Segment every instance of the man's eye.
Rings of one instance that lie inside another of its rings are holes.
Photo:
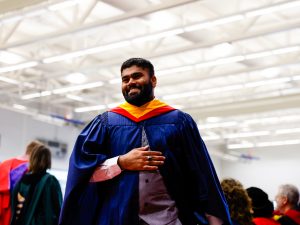
[[[137,79],[141,77],[143,75],[139,73],[136,73],[132,75],[133,80],[134,79]]]

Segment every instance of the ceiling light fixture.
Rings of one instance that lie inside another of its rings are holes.
[[[244,143],[240,144],[229,144],[227,145],[227,149],[238,149],[249,148],[253,148],[254,146],[254,144],[252,143]]]
[[[38,92],[25,95],[22,96],[21,99],[26,100],[35,98],[47,96],[51,95],[51,92],[49,91],[41,91],[43,92]]]
[[[246,13],[245,14],[246,17],[253,17],[260,16],[276,12],[281,11],[292,8],[299,7],[300,5],[300,1],[291,1],[293,2],[288,1],[287,3],[283,3],[258,9],[250,11]]]
[[[280,129],[275,131],[275,134],[286,134],[295,133],[299,133],[300,132],[300,128],[291,128],[289,129]]]
[[[266,147],[279,146],[292,145],[296,145],[300,144],[300,140],[298,139],[294,139],[290,140],[277,141],[263,142],[259,142],[254,144],[249,142],[250,143],[233,144],[229,144],[227,145],[227,149],[242,149],[255,148]]]
[[[87,84],[72,86],[61,88],[55,89],[51,91],[45,91],[28,94],[21,97],[22,99],[26,100],[34,98],[42,97],[51,95],[52,94],[61,94],[74,91],[86,89],[89,89],[97,87],[103,86],[104,83],[101,81],[98,82],[88,83]]]
[[[166,95],[162,97],[165,100],[175,99],[182,98],[191,97],[196,96],[202,94],[198,91],[190,91],[192,92],[188,92],[180,93],[176,94]]]
[[[20,84],[20,82],[16,80],[5,77],[0,76],[0,81],[1,81],[12,84],[16,84],[16,85]]]
[[[281,83],[290,82],[292,79],[292,77],[283,77],[285,78],[281,78],[275,79],[265,80],[254,82],[250,82],[245,84],[244,86],[247,88],[251,88],[261,86],[276,84]]]
[[[246,132],[234,133],[221,136],[219,135],[214,134],[202,136],[203,139],[206,140],[218,140],[223,138],[226,139],[231,139],[246,138],[250,137],[267,136],[274,134],[277,135],[281,135],[295,133],[300,133],[300,128],[291,128],[289,129],[279,129],[274,131],[274,133],[270,130],[258,131]],[[206,130],[203,132],[207,133],[208,131]],[[201,127],[205,127],[205,125]]]
[[[219,117],[214,117],[210,116],[206,118],[206,122],[211,123],[213,123],[220,122],[221,118]]]
[[[238,124],[238,122],[236,121],[226,121],[228,122],[213,123],[209,124],[211,123],[203,124],[198,124],[199,131],[200,130],[206,129],[217,128],[221,128],[228,127],[237,126]]]
[[[112,79],[107,82],[110,84],[120,84],[121,82],[121,78],[115,78],[117,79]]]
[[[216,135],[214,136],[202,136],[202,139],[205,141],[210,141],[219,140],[222,138],[220,136]]]
[[[295,140],[290,140],[278,141],[268,142],[264,142],[256,143],[255,147],[264,147],[275,146],[290,145],[295,145],[300,144],[300,140],[298,139],[293,139]]]
[[[76,84],[80,84],[85,82],[87,78],[86,77],[84,74],[80,73],[70,73],[72,74],[68,74],[65,78],[65,80],[66,80],[71,83]]]
[[[25,110],[28,108],[22,105],[17,104],[13,104],[13,107],[20,110]]]
[[[231,85],[223,87],[218,88],[214,88],[208,89],[201,91],[201,94],[205,94],[204,95],[208,94],[212,94],[222,92],[231,91],[241,89],[245,88],[244,87],[244,85],[240,84],[236,84],[238,85]]]
[[[214,151],[210,150],[209,152],[211,156],[219,157],[220,158],[224,160],[233,161],[238,161],[239,159],[239,157],[234,155],[227,154],[219,151]]]
[[[269,131],[255,131],[253,132],[248,132],[238,133],[228,134],[223,137],[227,139],[243,138],[248,137],[265,136],[270,135],[271,132]]]
[[[274,124],[278,123],[300,121],[300,116],[297,114],[291,115],[293,114],[285,116],[271,117],[259,118],[244,120],[243,123],[247,125],[256,124]]]
[[[236,14],[238,15],[227,16],[222,18],[214,19],[210,21],[206,21],[196,24],[188,26],[187,25],[184,29],[185,32],[189,32],[197,30],[209,28],[214,26],[223,25],[229,23],[236,22],[245,18],[244,17],[242,14]]]
[[[55,94],[60,94],[68,92],[76,91],[78,90],[89,89],[97,87],[103,86],[104,83],[100,81],[98,82],[88,83],[86,84],[73,86],[61,88],[56,89],[52,91],[54,95]]]
[[[171,74],[183,72],[193,70],[194,66],[192,65],[187,65],[189,66],[184,66],[178,67],[167,69],[157,71],[156,73],[160,75]]]
[[[2,62],[6,64],[16,64],[21,62],[24,61],[24,58],[19,55],[16,54],[8,51],[1,51],[0,49],[0,62]]]
[[[176,35],[181,34],[185,32],[184,29],[178,28],[179,29],[168,30],[170,31],[165,31],[158,33],[147,35],[140,37],[134,38],[130,41],[135,42],[141,42],[150,41],[162,38],[166,38],[167,37]]]
[[[38,65],[38,62],[34,61],[30,61],[30,62],[23,63],[10,66],[0,68],[0,73],[12,72],[13,71],[29,68],[34,67]]]
[[[78,113],[84,112],[93,111],[101,110],[106,108],[106,105],[94,105],[96,106],[91,106],[85,107],[75,108],[75,109],[74,111]]]
[[[111,109],[112,108],[116,107],[121,104],[123,103],[121,102],[115,102],[113,103],[107,104],[107,108]]]
[[[285,78],[272,79],[246,83],[247,84],[240,84],[232,85],[221,87],[207,89],[200,91],[195,91],[180,93],[172,94],[163,96],[162,98],[166,100],[191,97],[199,95],[206,95],[218,93],[223,92],[238,90],[246,88],[251,88],[268,85],[280,84],[289,82],[295,79],[294,78],[294,77],[283,77]]]
[[[97,53],[105,51],[123,47],[130,45],[130,42],[128,41],[123,41],[119,42],[113,43],[107,45],[99,46],[91,48],[81,50],[72,52],[65,54],[55,56],[46,58],[42,60],[42,62],[47,64],[50,63],[67,60],[79,57]]]
[[[66,97],[73,100],[82,102],[83,101],[85,100],[81,97],[73,95],[67,94]]]
[[[290,46],[290,47],[275,49],[261,52],[251,53],[244,56],[242,55],[227,57],[217,59],[204,62],[191,65],[180,66],[178,67],[168,69],[164,69],[157,71],[157,74],[160,75],[172,74],[178,72],[182,72],[192,70],[196,67],[197,68],[203,68],[226,64],[234,63],[246,60],[250,60],[273,55],[285,54],[288,53],[300,51],[300,47],[298,46]]]

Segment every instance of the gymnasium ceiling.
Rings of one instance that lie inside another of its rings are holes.
[[[156,97],[191,114],[198,123],[202,136],[208,144],[218,146],[226,151],[219,156],[233,160],[236,151],[245,151],[275,146],[286,148],[300,146],[300,26],[300,1],[268,0],[228,0],[224,1],[212,0],[203,1],[187,0],[84,0],[69,0],[65,1],[49,0],[0,0],[0,107],[24,113],[46,122],[67,125],[90,121],[95,115],[123,102],[120,87],[120,63],[131,57],[143,57],[152,61],[155,67],[158,80],[158,86],[155,93]]]

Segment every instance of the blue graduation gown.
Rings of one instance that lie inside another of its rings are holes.
[[[136,225],[140,222],[138,217],[139,209],[138,197],[139,193],[138,181],[139,176],[137,171],[124,171],[119,175],[110,180],[96,183],[88,183],[96,167],[107,159],[127,153],[134,148],[141,147],[142,129],[145,129],[151,151],[161,151],[166,158],[164,165],[159,169],[170,195],[175,201],[179,212],[179,218],[183,224],[192,225],[198,223],[196,218],[206,213],[219,217],[229,224],[231,223],[227,205],[212,163],[204,143],[201,138],[196,124],[189,115],[179,110],[175,110],[137,123],[119,114],[112,112],[103,113],[90,122],[79,135],[70,158],[66,191],[60,218],[60,225],[80,225],[84,224],[95,225]]]

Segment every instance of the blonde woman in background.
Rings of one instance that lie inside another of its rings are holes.
[[[251,200],[248,195],[242,184],[237,180],[230,178],[222,180],[221,185],[223,191],[228,204],[232,221],[233,225],[255,225],[252,221],[251,208]]]

